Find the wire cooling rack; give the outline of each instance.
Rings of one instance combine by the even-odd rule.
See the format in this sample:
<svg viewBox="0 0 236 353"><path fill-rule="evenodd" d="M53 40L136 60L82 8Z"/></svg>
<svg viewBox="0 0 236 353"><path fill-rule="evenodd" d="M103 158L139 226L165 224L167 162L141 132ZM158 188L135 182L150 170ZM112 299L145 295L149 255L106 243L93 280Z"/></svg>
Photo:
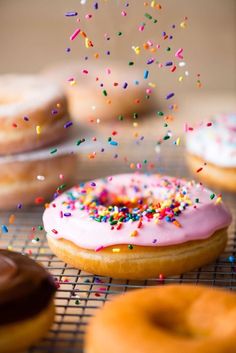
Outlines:
<svg viewBox="0 0 236 353"><path fill-rule="evenodd" d="M230 228L228 244L225 251L216 262L192 272L162 280L155 278L144 281L118 280L111 278L94 276L71 268L52 255L47 245L44 232L41 228L43 208L33 208L19 211L15 213L15 222L9 226L9 233L0 234L0 247L12 249L27 254L44 265L54 277L58 285L56 304L56 314L54 324L46 338L38 345L30 349L28 353L73 353L83 353L83 335L89 319L94 313L97 308L101 306L115 294L122 293L137 288L156 285L163 285L167 283L200 283L212 286L217 286L232 290L236 290L236 271L234 263L230 256L235 256L236 246L236 236L235 215L236 203L233 195L227 194L223 198L230 208L234 216L234 221ZM164 149L161 160L157 155L153 155L158 161L163 172L173 175L187 177L188 173L184 164L181 152L169 147ZM86 171L87 178L93 178L114 173L129 171L128 167L121 163L100 162L96 164L95 160ZM0 215L0 224L8 224L12 212L2 213Z"/></svg>

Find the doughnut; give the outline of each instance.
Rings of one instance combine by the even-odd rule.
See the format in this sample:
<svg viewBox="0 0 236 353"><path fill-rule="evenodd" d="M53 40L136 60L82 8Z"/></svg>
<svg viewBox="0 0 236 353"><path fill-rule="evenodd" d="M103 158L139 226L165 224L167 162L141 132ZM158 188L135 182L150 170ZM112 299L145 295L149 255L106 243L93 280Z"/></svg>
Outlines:
<svg viewBox="0 0 236 353"><path fill-rule="evenodd" d="M44 71L44 74L54 80L61 83L64 87L68 101L70 115L76 120L86 123L92 121L96 122L98 119L102 121L125 119L129 117L133 119L135 113L141 113L149 111L153 108L153 104L152 100L146 98L148 90L152 90L143 79L143 71L132 68L122 67L119 63L114 63L110 70L106 69L106 65L95 65L87 64L82 66L72 61L71 64L60 64L48 69ZM87 74L83 74L86 66Z"/></svg>
<svg viewBox="0 0 236 353"><path fill-rule="evenodd" d="M142 289L120 295L104 305L90 321L86 331L85 342L85 353L100 353L104 352L115 353L149 353L153 352L166 353L186 352L191 353L235 353L236 337L236 298L235 294L219 289L197 285L179 285L175 284Z"/></svg>
<svg viewBox="0 0 236 353"><path fill-rule="evenodd" d="M66 133L64 126L68 120L67 113L67 107L65 95L59 85L44 77L43 78L37 75L2 75L0 78L0 123L1 127L0 134L0 155L7 155L36 149L43 146L59 141Z"/></svg>
<svg viewBox="0 0 236 353"><path fill-rule="evenodd" d="M227 191L236 192L236 114L217 115L209 122L205 122L192 131L188 132L186 141L187 155L187 160L189 167L199 180L203 182L207 185ZM202 168L201 172L196 173L200 168Z"/></svg>
<svg viewBox="0 0 236 353"><path fill-rule="evenodd" d="M40 340L48 331L54 319L54 305L53 300L56 289L53 279L42 266L38 264L27 256L22 255L18 253L6 250L0 249L0 313L0 352L5 353L20 352L28 348L33 344Z"/></svg>
<svg viewBox="0 0 236 353"><path fill-rule="evenodd" d="M78 158L76 154L70 154L66 153L69 149L65 149L60 152L59 144L58 149L59 151L55 154L50 154L50 150L48 148L31 152L9 156L0 157L0 210L7 210L15 208L19 205L27 206L28 205L40 203L52 199L53 193L64 191L68 186L72 186L75 181L74 171Z"/></svg>
<svg viewBox="0 0 236 353"><path fill-rule="evenodd" d="M167 275L177 275L211 262L224 250L227 239L227 228L231 222L231 215L220 196L216 196L210 191L193 182L166 176L138 174L120 174L78 185L61 195L45 209L43 220L49 245L53 253L66 262L76 268L99 275L109 276L117 278L142 279L154 277L160 274Z"/></svg>

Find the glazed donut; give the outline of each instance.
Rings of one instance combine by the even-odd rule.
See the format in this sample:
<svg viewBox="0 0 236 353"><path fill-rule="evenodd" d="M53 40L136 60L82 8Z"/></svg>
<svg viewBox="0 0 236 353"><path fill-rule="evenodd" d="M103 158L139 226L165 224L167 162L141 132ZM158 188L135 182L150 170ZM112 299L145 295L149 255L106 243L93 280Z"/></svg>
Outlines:
<svg viewBox="0 0 236 353"><path fill-rule="evenodd" d="M7 353L20 352L28 348L33 344L40 340L48 331L54 319L54 306L53 299L56 288L53 280L44 268L28 257L15 252L0 249L0 313L0 352Z"/></svg>
<svg viewBox="0 0 236 353"><path fill-rule="evenodd" d="M12 154L36 149L38 148L60 140L67 132L64 126L68 120L66 99L62 90L59 85L37 75L4 75L0 77L0 123L1 127L0 134L0 154Z"/></svg>
<svg viewBox="0 0 236 353"><path fill-rule="evenodd" d="M103 179L97 180L75 187L58 197L44 212L43 219L49 245L52 251L60 258L74 267L93 273L118 278L141 279L155 277L160 274L167 275L176 275L193 269L213 261L224 249L227 239L227 228L231 222L231 215L218 196L213 199L212 192L203 188L198 184L175 178L156 175L132 174L123 174Z"/></svg>
<svg viewBox="0 0 236 353"><path fill-rule="evenodd" d="M197 178L208 185L228 191L236 192L236 114L232 114L230 115L220 115L216 116L209 122L202 123L202 124L192 131L188 132L186 141L187 153L187 161L190 168ZM202 168L201 172L197 173L195 172Z"/></svg>
<svg viewBox="0 0 236 353"><path fill-rule="evenodd" d="M111 353L149 353L153 352L166 353L186 352L191 353L235 353L236 337L236 298L235 294L218 289L191 285L167 285L165 286L155 287L137 290L121 295L106 304L91 320L87 330L85 342L85 353L101 353L105 351Z"/></svg>
<svg viewBox="0 0 236 353"><path fill-rule="evenodd" d="M59 193L75 183L75 167L77 163L78 157L76 154L68 154L66 148L60 152L59 146L57 154L50 154L50 150L47 149L24 153L10 156L0 157L0 210L6 210L15 208L19 205L27 206L35 203L36 205L40 199L40 203L52 199L53 194L57 189Z"/></svg>
<svg viewBox="0 0 236 353"><path fill-rule="evenodd" d="M82 66L77 63L73 62L55 66L44 71L44 74L55 80L63 85L68 99L69 111L72 117L80 122L89 123L91 120L96 122L98 118L100 121L124 119L129 117L133 118L135 113L141 113L146 111L150 111L153 107L153 99L147 99L148 93L151 89L143 79L143 72L132 68L123 67L116 62L110 69L106 69L106 65L92 65L87 63ZM87 74L84 73L86 70Z"/></svg>

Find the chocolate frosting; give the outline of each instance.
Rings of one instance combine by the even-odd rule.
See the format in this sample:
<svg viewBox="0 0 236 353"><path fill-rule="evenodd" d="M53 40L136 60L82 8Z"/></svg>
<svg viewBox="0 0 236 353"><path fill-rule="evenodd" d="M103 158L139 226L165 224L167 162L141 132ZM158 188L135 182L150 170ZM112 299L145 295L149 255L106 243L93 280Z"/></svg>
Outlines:
<svg viewBox="0 0 236 353"><path fill-rule="evenodd" d="M36 315L49 305L49 303L52 299L56 289L53 279L43 267L25 255L10 251L0 249L0 325L2 325L26 319Z"/></svg>

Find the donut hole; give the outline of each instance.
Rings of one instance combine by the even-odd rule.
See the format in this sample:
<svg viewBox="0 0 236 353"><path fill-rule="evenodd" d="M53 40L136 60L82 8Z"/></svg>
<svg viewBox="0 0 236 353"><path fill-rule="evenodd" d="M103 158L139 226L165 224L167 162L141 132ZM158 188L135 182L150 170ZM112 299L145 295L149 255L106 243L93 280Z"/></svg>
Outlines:
<svg viewBox="0 0 236 353"><path fill-rule="evenodd" d="M196 331L194 330L189 326L187 320L186 322L183 315L183 318L180 314L178 315L177 313L173 313L173 315L162 314L157 316L153 316L151 320L152 325L156 326L158 328L157 329L161 330L170 335L173 335L181 337L187 339L200 339L208 336L207 332L202 331L200 330Z"/></svg>

